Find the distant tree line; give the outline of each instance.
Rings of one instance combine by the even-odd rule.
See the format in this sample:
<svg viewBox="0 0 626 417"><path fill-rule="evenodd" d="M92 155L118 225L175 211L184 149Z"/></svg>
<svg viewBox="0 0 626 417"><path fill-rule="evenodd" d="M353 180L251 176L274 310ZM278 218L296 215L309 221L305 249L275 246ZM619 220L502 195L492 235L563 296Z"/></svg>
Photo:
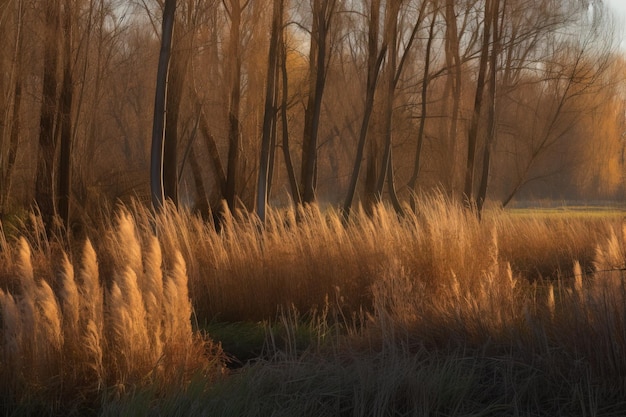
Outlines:
<svg viewBox="0 0 626 417"><path fill-rule="evenodd" d="M5 42L0 57L0 207L1 214L35 203L49 224L56 218L66 225L94 215L101 203L140 197L158 206L166 199L195 208L204 215L220 213L223 208L256 211L262 219L268 204L330 203L341 207L346 217L357 204L369 211L378 201L388 201L400 212L411 204L414 193L436 187L479 210L488 199L506 206L517 198L619 199L625 195L624 60L616 46L612 16L599 0L375 0L353 1L327 0L48 0L44 2L0 0L0 36Z"/></svg>

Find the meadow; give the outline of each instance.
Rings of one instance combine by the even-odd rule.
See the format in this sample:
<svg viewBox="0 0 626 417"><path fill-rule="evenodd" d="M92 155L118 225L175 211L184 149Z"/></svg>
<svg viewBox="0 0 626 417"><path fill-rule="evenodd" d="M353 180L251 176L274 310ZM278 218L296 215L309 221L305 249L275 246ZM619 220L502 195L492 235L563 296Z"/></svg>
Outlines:
<svg viewBox="0 0 626 417"><path fill-rule="evenodd" d="M195 215L169 207L157 216L138 202L106 212L81 236L47 235L35 213L3 226L0 236L0 398L0 413L5 415L306 416L605 416L626 414L626 213L619 211L524 211L486 210L481 220L460 204L437 193L419 197L416 208L401 217L382 204L369 214L357 209L346 224L338 212L313 206L270 211L265 226L246 212L228 216L219 230Z"/></svg>

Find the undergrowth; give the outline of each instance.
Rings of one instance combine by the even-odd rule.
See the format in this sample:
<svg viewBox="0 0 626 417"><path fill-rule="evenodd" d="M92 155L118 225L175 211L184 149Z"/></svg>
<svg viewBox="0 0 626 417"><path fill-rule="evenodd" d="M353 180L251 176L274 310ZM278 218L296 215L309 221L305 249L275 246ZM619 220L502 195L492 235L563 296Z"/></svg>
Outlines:
<svg viewBox="0 0 626 417"><path fill-rule="evenodd" d="M626 285L626 231L621 217L519 217L502 210L488 210L480 221L461 205L439 195L421 196L416 210L400 217L381 204L370 216L357 210L346 224L338 212L311 207L270 211L265 226L250 214L236 213L226 217L220 229L191 214L168 207L157 216L139 204L122 208L89 231L82 242L47 236L36 227L0 237L1 370L6 377L0 383L5 414L34 409L52 415L63 408L103 415L312 415L345 416L428 415L617 415L626 411ZM229 348L225 353L202 329Z"/></svg>

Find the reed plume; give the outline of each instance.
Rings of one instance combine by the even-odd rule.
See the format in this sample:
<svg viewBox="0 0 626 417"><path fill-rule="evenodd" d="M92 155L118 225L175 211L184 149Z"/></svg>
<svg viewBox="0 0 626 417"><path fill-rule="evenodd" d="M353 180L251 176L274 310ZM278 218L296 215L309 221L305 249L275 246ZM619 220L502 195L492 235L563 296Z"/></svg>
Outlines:
<svg viewBox="0 0 626 417"><path fill-rule="evenodd" d="M17 241L13 264L19 280L17 288L10 291L0 289L0 312L2 319L0 346L0 371L11 378L0 383L5 399L18 402L29 396L38 395L71 401L92 401L112 388L120 393L130 386L154 384L164 387L187 382L194 372L203 371L210 363L213 371L217 370L222 359L220 349L213 349L214 357L208 357L204 346L210 342L205 336L195 334L191 325L192 310L185 262L180 252L176 252L170 269L165 274L159 239L148 233L143 238L144 248L133 217L123 210L116 218L116 223L103 248L105 262L111 262L103 269L113 274L101 281L99 261L91 241L87 240L82 248L80 268L75 268L67 254L62 253L54 276L35 277L31 247L23 237ZM44 268L43 273L54 269Z"/></svg>

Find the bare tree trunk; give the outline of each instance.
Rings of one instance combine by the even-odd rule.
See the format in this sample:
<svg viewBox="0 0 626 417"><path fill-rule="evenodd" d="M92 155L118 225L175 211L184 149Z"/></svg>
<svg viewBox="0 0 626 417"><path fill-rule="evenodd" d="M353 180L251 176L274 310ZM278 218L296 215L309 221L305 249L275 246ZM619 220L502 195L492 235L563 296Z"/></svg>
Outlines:
<svg viewBox="0 0 626 417"><path fill-rule="evenodd" d="M73 136L72 121L73 84L72 67L72 36L73 30L71 8L71 0L64 0L64 7L63 32L64 41L63 58L63 78L60 96L60 111L59 113L61 126L60 131L60 152L58 185L59 203L59 216L66 228L69 228L70 216L71 184L72 160L72 134Z"/></svg>
<svg viewBox="0 0 626 417"><path fill-rule="evenodd" d="M309 73L310 81L310 89L307 107L305 111L305 121L303 143L301 181L302 203L312 203L315 199L315 190L317 167L317 150L319 123L321 112L321 106L326 79L326 66L328 41L330 26L336 3L336 0L314 0L313 13L313 29L311 35L310 69Z"/></svg>
<svg viewBox="0 0 626 417"><path fill-rule="evenodd" d="M189 160L196 192L197 198L196 208L200 213L203 219L208 219L210 212L210 206L208 197L206 193L202 176L202 170L197 158L193 145L192 144L189 154Z"/></svg>
<svg viewBox="0 0 626 417"><path fill-rule="evenodd" d="M3 213L7 210L12 186L13 171L15 165L20 138L20 130L21 126L20 117L23 78L22 77L22 58L21 60L23 42L23 38L22 34L24 9L22 0L17 0L15 40L11 72L11 79L13 79L13 100L11 108L9 139L8 151L6 157L6 162L2 172L0 172L1 177L0 192L0 220Z"/></svg>
<svg viewBox="0 0 626 417"><path fill-rule="evenodd" d="M384 148L380 172L377 179L374 193L376 202L382 201L382 193L390 164L392 143L393 137L392 131L393 127L393 110L395 95L395 78L397 69L398 53L398 15L402 0L390 0L387 5L387 13L385 27L386 34L389 44L386 87L384 103L383 118L382 124L383 126Z"/></svg>
<svg viewBox="0 0 626 417"><path fill-rule="evenodd" d="M431 22L429 29L429 35L426 46L424 69L422 81L421 102L421 109L420 126L419 124L414 163L412 175L408 183L409 189L412 194L410 198L412 209L415 210L415 195L417 182L421 168L421 157L424 139L424 134L428 108L427 105L431 58L432 45L437 14L433 11ZM433 5L434 10L437 5Z"/></svg>
<svg viewBox="0 0 626 417"><path fill-rule="evenodd" d="M491 161L491 154L495 140L497 127L496 116L496 99L497 77L497 71L500 37L498 24L500 0L492 0L491 16L492 34L493 39L490 58L490 73L489 88L488 88L490 104L487 123L487 134L483 157L482 173L476 202L478 215L481 216L487 193Z"/></svg>
<svg viewBox="0 0 626 417"><path fill-rule="evenodd" d="M83 107L86 90L89 86L87 80L90 64L89 53L85 53L81 66L80 74L73 74L74 79L79 78L79 87L73 89L73 102L76 108L73 112L76 116L72 120L72 133L71 137L72 149L71 173L72 191L73 197L77 192L83 206L91 178L86 177L87 172L92 172L90 159L94 153L86 150L95 143L98 135L98 127L99 105L101 95L102 53L103 38L102 33L104 29L102 22L105 17L102 12L106 5L100 2L99 10L96 10L96 0L89 0L88 11L84 23L84 37L78 42L80 51L82 45L88 51L95 51L96 61L93 78L93 93L89 94L92 99L90 107L88 111L83 112ZM84 126L86 140L77 142L79 128ZM96 23L99 31L95 48L92 42L92 36L96 29ZM81 123L81 116L84 112L85 121ZM74 66L78 69L78 55ZM82 172L75 176L77 170ZM78 15L74 17L79 20Z"/></svg>
<svg viewBox="0 0 626 417"><path fill-rule="evenodd" d="M277 62L276 77L274 88L275 106L272 127L270 134L270 143L268 171L267 194L269 200L271 195L274 176L278 129L278 107L279 85L280 69L278 66L279 62ZM280 57L278 57L279 61Z"/></svg>
<svg viewBox="0 0 626 417"><path fill-rule="evenodd" d="M468 137L468 148L466 164L465 181L464 192L465 202L468 207L472 207L475 201L473 193L475 168L475 157L477 144L479 124L482 110L483 98L485 86L485 81L489 56L489 49L491 25L490 10L491 0L487 0L485 4L483 24L483 37L480 58L473 112Z"/></svg>
<svg viewBox="0 0 626 417"><path fill-rule="evenodd" d="M391 150L388 161L388 170L387 181L389 197L393 207L395 211L398 215L402 216L404 215L404 211L398 197L395 184L395 180L393 162L393 150Z"/></svg>
<svg viewBox="0 0 626 417"><path fill-rule="evenodd" d="M452 92L452 108L450 112L450 122L446 134L449 146L450 169L449 170L449 184L450 192L454 193L456 187L459 170L457 163L458 139L459 141L457 130L460 110L462 86L462 63L459 50L459 39L454 0L446 0L445 18L446 22L446 63L449 71L448 78Z"/></svg>
<svg viewBox="0 0 626 417"><path fill-rule="evenodd" d="M176 30L173 34L173 42L174 47L171 53L167 90L166 105L165 137L163 161L163 180L164 198L171 201L174 205L178 207L178 188L179 180L178 153L180 112L187 73L191 57L192 43L189 33L182 30Z"/></svg>
<svg viewBox="0 0 626 417"><path fill-rule="evenodd" d="M228 123L229 127L228 134L228 153L225 198L229 210L234 211L236 202L238 180L239 174L241 138L239 117L241 94L241 68L240 45L240 35L241 15L242 11L240 0L230 0L230 19L231 21L229 43L229 51L230 63L229 67L230 75L230 90L228 116Z"/></svg>
<svg viewBox="0 0 626 417"><path fill-rule="evenodd" d="M57 104L57 84L58 52L59 47L58 43L60 28L60 7L59 0L47 0L45 9L46 13L45 26L42 103L40 117L39 147L35 189L35 199L44 221L47 227L51 227L53 219L56 213L54 188L54 165L56 148L55 129L55 120Z"/></svg>
<svg viewBox="0 0 626 417"><path fill-rule="evenodd" d="M175 51L171 57L170 69L168 77L166 113L163 153L163 193L164 199L172 202L174 206L178 206L178 185L179 181L178 170L178 157L179 125L180 107L182 99L182 85L179 81L179 77L184 78L184 72L179 61L181 58Z"/></svg>
<svg viewBox="0 0 626 417"><path fill-rule="evenodd" d="M343 207L344 220L348 218L350 213L357 185L365 148L371 116L373 110L375 93L380 73L380 69L387 49L386 41L385 40L379 50L378 42L380 19L380 0L371 0L370 19L368 35L368 67L364 113L359 134L357 149L349 185Z"/></svg>
<svg viewBox="0 0 626 417"><path fill-rule="evenodd" d="M223 165L215 139L212 134L200 99L196 90L192 88L190 92L195 102L198 113L200 130L204 139L205 145L212 162L211 166L219 193L222 197L225 195L226 181L226 176Z"/></svg>
<svg viewBox="0 0 626 417"><path fill-rule="evenodd" d="M281 115L282 133L282 149L289 181L292 198L294 203L297 205L301 204L301 196L291 156L289 137L288 117L287 113L288 103L288 83L287 60L287 54L283 36L281 30L281 46L282 52L281 63L282 85Z"/></svg>
<svg viewBox="0 0 626 417"><path fill-rule="evenodd" d="M307 174L310 170L307 165L315 163L315 156L309 154L310 144L312 139L313 117L315 98L315 81L316 67L315 65L319 40L320 39L316 39L319 24L315 9L320 0L315 0L315 4L313 12L313 24L310 37L309 58L309 83L307 103L304 114L304 126L302 142L301 162L300 171L300 200L302 204L306 202L304 197L306 185L305 183ZM315 148L315 155L317 150ZM312 178L309 182L311 184Z"/></svg>
<svg viewBox="0 0 626 417"><path fill-rule="evenodd" d="M275 138L276 118L276 110L277 92L276 88L278 73L279 48L280 36L279 32L282 31L283 11L283 0L274 0L272 24L268 57L268 63L265 104L261 144L261 153L260 157L257 190L257 213L261 221L265 222L265 214L269 191L271 156L272 134Z"/></svg>
<svg viewBox="0 0 626 417"><path fill-rule="evenodd" d="M167 95L167 83L169 68L176 7L176 0L165 0L165 5L163 13L161 40L161 46L157 74L154 110L153 121L151 160L151 186L152 202L154 210L160 210L163 205L165 197L164 190L164 176L163 167L165 132L166 128L165 123L165 119Z"/></svg>

